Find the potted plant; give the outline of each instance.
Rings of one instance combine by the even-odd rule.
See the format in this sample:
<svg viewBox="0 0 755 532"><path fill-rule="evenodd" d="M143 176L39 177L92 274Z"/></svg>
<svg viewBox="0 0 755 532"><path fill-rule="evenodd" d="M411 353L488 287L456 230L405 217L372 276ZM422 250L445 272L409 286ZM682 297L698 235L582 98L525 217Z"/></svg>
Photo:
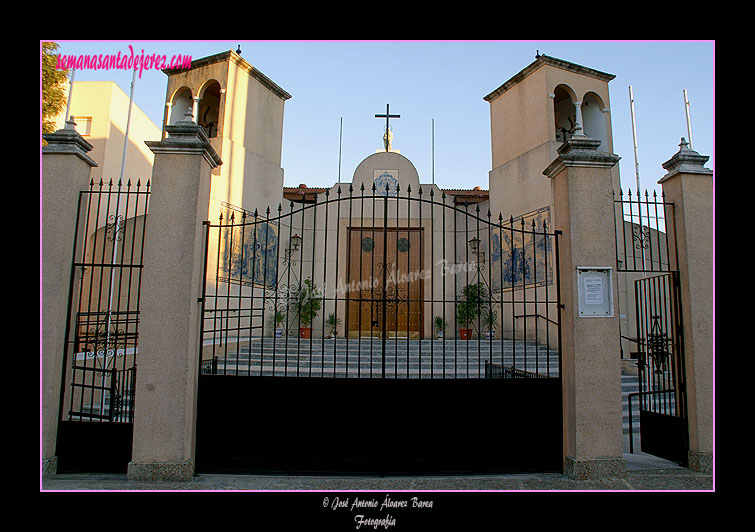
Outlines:
<svg viewBox="0 0 755 532"><path fill-rule="evenodd" d="M281 338L283 335L283 329L281 326L284 322L286 318L286 314L282 310L278 309L270 317L270 323L274 329L274 334L276 338Z"/></svg>
<svg viewBox="0 0 755 532"><path fill-rule="evenodd" d="M486 339L493 339L495 335L495 329L497 326L497 312L490 307L485 307L482 312L482 323L486 329Z"/></svg>
<svg viewBox="0 0 755 532"><path fill-rule="evenodd" d="M335 338L337 335L337 328L341 323L341 319L336 317L335 313L330 313L327 318L326 324L330 329L330 337Z"/></svg>
<svg viewBox="0 0 755 532"><path fill-rule="evenodd" d="M485 286L481 283L467 285L463 288L461 297L456 306L456 318L461 327L459 328L460 338L464 340L469 340L472 335L472 326L482 310L482 305L487 296Z"/></svg>
<svg viewBox="0 0 755 532"><path fill-rule="evenodd" d="M446 321L442 316L436 316L434 319L434 323L436 331L436 336L439 340L444 338L444 332L448 325Z"/></svg>
<svg viewBox="0 0 755 532"><path fill-rule="evenodd" d="M312 322L319 312L321 307L321 300L317 288L310 279L305 279L295 295L294 306L299 319L300 329L300 338L311 338L311 326Z"/></svg>

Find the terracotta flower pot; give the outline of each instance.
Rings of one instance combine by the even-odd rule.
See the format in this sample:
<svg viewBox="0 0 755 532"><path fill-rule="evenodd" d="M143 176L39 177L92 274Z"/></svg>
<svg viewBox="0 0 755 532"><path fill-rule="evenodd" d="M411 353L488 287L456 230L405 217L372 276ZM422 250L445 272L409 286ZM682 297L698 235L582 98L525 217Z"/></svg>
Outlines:
<svg viewBox="0 0 755 532"><path fill-rule="evenodd" d="M472 334L472 329L470 328L464 329L466 328L461 328L459 329L460 333L460 336L462 340L468 340L471 338Z"/></svg>
<svg viewBox="0 0 755 532"><path fill-rule="evenodd" d="M311 327L300 327L300 337L303 338L311 338Z"/></svg>

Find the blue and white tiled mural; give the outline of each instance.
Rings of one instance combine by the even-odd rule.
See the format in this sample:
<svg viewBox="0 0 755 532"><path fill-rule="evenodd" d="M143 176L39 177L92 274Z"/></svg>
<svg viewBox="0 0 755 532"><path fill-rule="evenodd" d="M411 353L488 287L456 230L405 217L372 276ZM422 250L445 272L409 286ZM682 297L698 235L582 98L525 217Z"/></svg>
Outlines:
<svg viewBox="0 0 755 532"><path fill-rule="evenodd" d="M278 225L258 218L256 222L254 217L247 215L244 223L238 223L239 218L237 212L234 219L237 223L226 226L222 232L221 253L218 278L242 284L269 287L276 287L278 268L278 248L279 244Z"/></svg>
<svg viewBox="0 0 755 532"><path fill-rule="evenodd" d="M553 283L553 268L552 239L547 235L541 235L545 221L548 234L552 233L549 207L545 207L514 219L513 223L503 223L503 228L494 228L491 237L491 262L493 289L497 290L547 285ZM522 221L524 221L524 230L522 230ZM533 232L533 220L536 225Z"/></svg>

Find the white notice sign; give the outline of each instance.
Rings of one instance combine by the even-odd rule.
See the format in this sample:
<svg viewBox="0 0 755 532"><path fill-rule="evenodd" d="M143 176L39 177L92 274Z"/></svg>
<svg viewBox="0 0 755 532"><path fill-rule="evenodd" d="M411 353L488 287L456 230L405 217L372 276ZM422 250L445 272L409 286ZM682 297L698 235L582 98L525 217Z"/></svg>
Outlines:
<svg viewBox="0 0 755 532"><path fill-rule="evenodd" d="M577 267L578 281L578 295L579 317L609 317L613 316L613 310L611 272L611 268L605 267Z"/></svg>
<svg viewBox="0 0 755 532"><path fill-rule="evenodd" d="M600 276L586 275L583 277L584 281L584 303L590 305L601 305L604 301L604 295L603 280Z"/></svg>

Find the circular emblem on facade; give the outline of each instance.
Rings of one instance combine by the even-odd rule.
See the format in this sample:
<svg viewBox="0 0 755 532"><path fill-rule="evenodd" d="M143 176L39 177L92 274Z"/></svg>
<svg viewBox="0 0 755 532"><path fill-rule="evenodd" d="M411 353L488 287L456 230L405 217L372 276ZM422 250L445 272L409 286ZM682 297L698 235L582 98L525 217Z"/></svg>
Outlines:
<svg viewBox="0 0 755 532"><path fill-rule="evenodd" d="M406 238L400 238L397 243L397 247L399 252L405 252L409 250L409 245L410 247L409 240Z"/></svg>
<svg viewBox="0 0 755 532"><path fill-rule="evenodd" d="M374 241L372 238L368 237L362 240L362 242L361 247L363 251L368 252L372 251L374 248Z"/></svg>
<svg viewBox="0 0 755 532"><path fill-rule="evenodd" d="M377 177L374 182L376 189L376 194L380 196L386 196L393 197L397 196L397 190L398 180L391 174L386 172Z"/></svg>

